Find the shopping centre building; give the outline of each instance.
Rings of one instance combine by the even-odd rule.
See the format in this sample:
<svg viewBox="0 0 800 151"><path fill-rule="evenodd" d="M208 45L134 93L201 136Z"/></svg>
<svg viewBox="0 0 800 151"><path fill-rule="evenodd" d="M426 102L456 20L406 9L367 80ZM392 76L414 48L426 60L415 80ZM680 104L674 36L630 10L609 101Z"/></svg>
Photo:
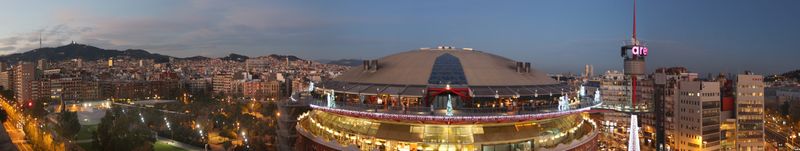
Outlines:
<svg viewBox="0 0 800 151"><path fill-rule="evenodd" d="M423 48L391 55L375 60L366 60L362 66L354 68L333 79L317 84L295 100L308 102L313 110L298 116L296 129L299 134L295 150L487 150L491 151L520 150L596 150L599 146L597 125L589 117L587 111L602 104L600 92L587 92L579 86L559 82L547 76L544 71L534 69L530 63L517 61L469 48L457 48L442 46L435 48Z"/></svg>

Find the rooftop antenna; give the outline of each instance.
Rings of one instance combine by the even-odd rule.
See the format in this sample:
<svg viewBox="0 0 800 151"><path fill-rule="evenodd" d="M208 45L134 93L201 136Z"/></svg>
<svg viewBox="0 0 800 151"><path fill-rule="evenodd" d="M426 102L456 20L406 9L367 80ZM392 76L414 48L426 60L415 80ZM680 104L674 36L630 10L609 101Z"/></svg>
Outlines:
<svg viewBox="0 0 800 151"><path fill-rule="evenodd" d="M639 42L637 38L636 23L636 0L633 0L633 22L632 40L631 38L632 45L639 45Z"/></svg>
<svg viewBox="0 0 800 151"><path fill-rule="evenodd" d="M40 31L39 36L39 49L43 48L42 47L42 31Z"/></svg>

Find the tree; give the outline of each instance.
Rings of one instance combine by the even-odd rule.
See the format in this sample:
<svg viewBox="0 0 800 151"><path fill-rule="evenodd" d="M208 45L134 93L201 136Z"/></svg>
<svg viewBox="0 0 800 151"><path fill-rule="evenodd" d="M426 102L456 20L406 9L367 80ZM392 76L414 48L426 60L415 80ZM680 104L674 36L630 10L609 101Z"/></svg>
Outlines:
<svg viewBox="0 0 800 151"><path fill-rule="evenodd" d="M48 113L46 109L45 111L45 107L44 102L49 102L52 100L48 99L38 99L38 100L30 102L26 102L24 112L34 117L41 118L45 117Z"/></svg>
<svg viewBox="0 0 800 151"><path fill-rule="evenodd" d="M105 117L102 118L95 134L96 146L98 150L132 151L133 150L152 150L152 145L155 141L155 137L152 132L142 123L138 119L138 115L122 114L119 108L112 108L111 110L107 111Z"/></svg>
<svg viewBox="0 0 800 151"><path fill-rule="evenodd" d="M4 109L0 109L0 122L5 122L8 118L8 114Z"/></svg>
<svg viewBox="0 0 800 151"><path fill-rule="evenodd" d="M789 115L789 110L790 106L789 101L785 101L784 103L780 105L780 111L781 115L785 116Z"/></svg>
<svg viewBox="0 0 800 151"><path fill-rule="evenodd" d="M0 90L0 95L1 95L7 99L13 99L14 97L14 92L12 90L8 89L9 90Z"/></svg>
<svg viewBox="0 0 800 151"><path fill-rule="evenodd" d="M72 138L80 131L81 127L79 120L77 116L77 113L73 112L62 112L59 117L59 122L61 125L59 129L58 130L61 135L67 138Z"/></svg>

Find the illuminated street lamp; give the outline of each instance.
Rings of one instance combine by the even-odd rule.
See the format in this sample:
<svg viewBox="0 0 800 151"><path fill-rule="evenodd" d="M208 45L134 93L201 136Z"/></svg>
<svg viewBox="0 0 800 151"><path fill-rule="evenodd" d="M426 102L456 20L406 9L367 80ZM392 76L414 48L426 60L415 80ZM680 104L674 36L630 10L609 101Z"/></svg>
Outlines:
<svg viewBox="0 0 800 151"><path fill-rule="evenodd" d="M200 128L200 124L198 124L200 123L196 124L196 128L198 129L198 132L201 138L201 142L205 143L204 144L204 150L208 150L208 142L206 141L205 140L204 134L202 129Z"/></svg>
<svg viewBox="0 0 800 151"><path fill-rule="evenodd" d="M141 122L144 123L145 123L145 121L143 115L142 116L141 111L139 114ZM166 122L166 118L165 116L165 120Z"/></svg>
<svg viewBox="0 0 800 151"><path fill-rule="evenodd" d="M198 134L200 135L201 139L202 140L206 139L204 137L204 133L200 126L200 124L196 124L196 128L198 129Z"/></svg>
<svg viewBox="0 0 800 151"><path fill-rule="evenodd" d="M167 118L166 117L162 118L164 119L166 127L167 127L170 132L170 136L173 141L174 139L174 131L171 130L171 125Z"/></svg>
<svg viewBox="0 0 800 151"><path fill-rule="evenodd" d="M241 134L243 138L244 143L246 148L249 148L248 139L246 135L245 131L241 131Z"/></svg>

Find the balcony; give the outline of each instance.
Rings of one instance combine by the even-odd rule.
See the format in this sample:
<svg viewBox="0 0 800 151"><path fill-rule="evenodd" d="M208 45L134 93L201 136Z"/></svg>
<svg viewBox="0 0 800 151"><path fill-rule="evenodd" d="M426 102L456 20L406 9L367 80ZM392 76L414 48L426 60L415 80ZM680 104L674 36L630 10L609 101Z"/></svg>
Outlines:
<svg viewBox="0 0 800 151"><path fill-rule="evenodd" d="M719 118L720 113L718 111L710 112L705 112L705 110L702 116L702 117L706 118L710 117L714 118L713 117Z"/></svg>
<svg viewBox="0 0 800 151"><path fill-rule="evenodd" d="M753 115L760 116L765 114L762 112L737 112L738 115Z"/></svg>
<svg viewBox="0 0 800 151"><path fill-rule="evenodd" d="M741 125L760 125L764 123L764 120L752 120L749 119L745 120L738 120L737 122Z"/></svg>
<svg viewBox="0 0 800 151"><path fill-rule="evenodd" d="M718 141L714 142L709 142L705 143L703 147L706 148L707 148L720 145L720 142Z"/></svg>
<svg viewBox="0 0 800 151"><path fill-rule="evenodd" d="M703 103L703 108L705 109L720 108L720 104L716 102L703 102L702 105Z"/></svg>
<svg viewBox="0 0 800 151"><path fill-rule="evenodd" d="M702 134L706 135L709 134L719 133L720 131L721 130L717 127L718 128L711 128L705 129L704 127L704 131L703 129Z"/></svg>
<svg viewBox="0 0 800 151"><path fill-rule="evenodd" d="M451 116L492 116L515 115L520 115L539 114L560 112L557 105L549 105L547 106L527 106L505 107L453 107ZM404 107L395 106L391 107L382 105L341 102L335 102L335 109L339 109L353 111L378 113L408 115L432 115L445 116L447 111L444 109L436 109L429 107L418 106ZM566 111L589 108L599 104L601 102L589 101L579 103L570 105L569 109L560 111ZM327 101L315 99L307 100L309 104L321 107L327 107Z"/></svg>
<svg viewBox="0 0 800 151"><path fill-rule="evenodd" d="M704 127L714 125L720 125L720 124L719 120L715 119L710 119L712 120L703 120L702 126Z"/></svg>

